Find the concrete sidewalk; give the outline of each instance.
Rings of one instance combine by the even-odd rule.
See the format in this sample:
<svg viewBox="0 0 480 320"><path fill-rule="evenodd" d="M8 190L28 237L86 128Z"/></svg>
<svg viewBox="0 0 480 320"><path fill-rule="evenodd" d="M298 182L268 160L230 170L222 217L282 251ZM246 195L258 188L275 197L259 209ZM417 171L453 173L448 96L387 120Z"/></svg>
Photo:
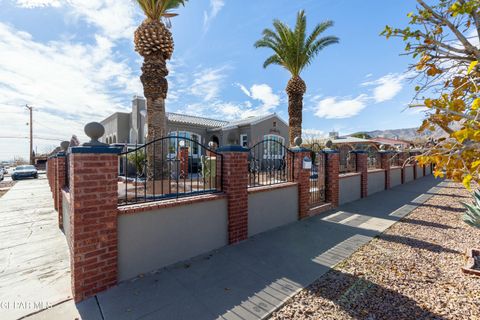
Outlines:
<svg viewBox="0 0 480 320"><path fill-rule="evenodd" d="M71 298L69 250L63 233L58 229L58 214L53 208L53 202L47 181L42 174L39 179L18 181L15 186L0 198L0 319L17 319L31 313L67 300Z"/></svg>
<svg viewBox="0 0 480 320"><path fill-rule="evenodd" d="M237 245L229 246L208 254L123 283L76 306L71 301L35 315L28 319L71 319L79 314L85 319L263 319L297 292L320 277L333 266L346 258L363 245L434 195L439 182L429 176L395 188L343 206L329 213L291 224L253 237Z"/></svg>

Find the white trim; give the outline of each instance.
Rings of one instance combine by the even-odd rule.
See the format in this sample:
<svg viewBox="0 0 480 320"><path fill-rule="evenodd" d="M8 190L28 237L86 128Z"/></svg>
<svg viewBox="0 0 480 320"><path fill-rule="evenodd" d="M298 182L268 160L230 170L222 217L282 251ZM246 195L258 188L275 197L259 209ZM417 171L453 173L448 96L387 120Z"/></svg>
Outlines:
<svg viewBox="0 0 480 320"><path fill-rule="evenodd" d="M240 145L243 147L248 147L248 135L246 134L240 134ZM245 145L244 144L243 138L246 138Z"/></svg>

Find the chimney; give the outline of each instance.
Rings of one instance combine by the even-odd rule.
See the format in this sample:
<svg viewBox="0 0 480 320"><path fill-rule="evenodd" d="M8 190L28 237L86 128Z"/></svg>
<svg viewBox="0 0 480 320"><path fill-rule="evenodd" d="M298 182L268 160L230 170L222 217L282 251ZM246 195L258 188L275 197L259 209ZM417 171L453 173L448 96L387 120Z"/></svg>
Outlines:
<svg viewBox="0 0 480 320"><path fill-rule="evenodd" d="M329 138L332 139L338 139L339 137L339 133L335 131L331 131L333 132L329 132Z"/></svg>

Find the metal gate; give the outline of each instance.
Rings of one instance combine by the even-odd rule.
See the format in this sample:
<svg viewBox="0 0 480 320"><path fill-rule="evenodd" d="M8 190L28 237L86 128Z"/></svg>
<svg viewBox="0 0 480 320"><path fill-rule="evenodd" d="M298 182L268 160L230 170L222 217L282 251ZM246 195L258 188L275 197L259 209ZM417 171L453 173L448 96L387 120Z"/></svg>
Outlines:
<svg viewBox="0 0 480 320"><path fill-rule="evenodd" d="M314 207L325 203L325 167L326 163L325 158L325 153L321 152L316 152L312 151L312 166L310 174L310 189L309 206Z"/></svg>

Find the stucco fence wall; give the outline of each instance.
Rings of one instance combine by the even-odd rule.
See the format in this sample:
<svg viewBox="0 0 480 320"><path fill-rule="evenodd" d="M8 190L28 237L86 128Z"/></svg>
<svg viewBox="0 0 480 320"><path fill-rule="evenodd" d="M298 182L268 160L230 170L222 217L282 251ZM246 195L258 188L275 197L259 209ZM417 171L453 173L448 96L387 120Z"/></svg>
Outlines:
<svg viewBox="0 0 480 320"><path fill-rule="evenodd" d="M357 200L361 198L361 177L360 173L356 173L352 174L339 175L339 205L350 202Z"/></svg>
<svg viewBox="0 0 480 320"><path fill-rule="evenodd" d="M401 167L394 167L396 168L391 168L390 175L390 187L392 188L394 187L402 184L402 180L401 175L402 175L402 171Z"/></svg>
<svg viewBox="0 0 480 320"><path fill-rule="evenodd" d="M62 205L63 225L63 231L65 235L68 244L71 249L70 239L71 239L70 235L71 233L70 226L71 228L70 213L70 195L67 191L62 191Z"/></svg>
<svg viewBox="0 0 480 320"><path fill-rule="evenodd" d="M380 192L385 190L385 170L376 170L374 171L369 171L368 174L368 190L367 188L368 195L371 195L375 193Z"/></svg>
<svg viewBox="0 0 480 320"><path fill-rule="evenodd" d="M416 165L417 174L417 178L420 178L424 176L423 173L423 167L419 165Z"/></svg>
<svg viewBox="0 0 480 320"><path fill-rule="evenodd" d="M119 281L130 279L137 276L208 252L228 244L228 220L227 201L225 197L219 197L213 200L204 201L172 206L144 212L118 214L118 269Z"/></svg>
<svg viewBox="0 0 480 320"><path fill-rule="evenodd" d="M413 165L409 165L404 167L405 175L405 183L406 183L410 182L414 180L414 167Z"/></svg>
<svg viewBox="0 0 480 320"><path fill-rule="evenodd" d="M298 184L288 183L290 184L281 185L258 189L249 189L248 202L248 237L298 220Z"/></svg>
<svg viewBox="0 0 480 320"><path fill-rule="evenodd" d="M430 165L426 165L426 175L430 175L432 173L431 170L431 166Z"/></svg>

